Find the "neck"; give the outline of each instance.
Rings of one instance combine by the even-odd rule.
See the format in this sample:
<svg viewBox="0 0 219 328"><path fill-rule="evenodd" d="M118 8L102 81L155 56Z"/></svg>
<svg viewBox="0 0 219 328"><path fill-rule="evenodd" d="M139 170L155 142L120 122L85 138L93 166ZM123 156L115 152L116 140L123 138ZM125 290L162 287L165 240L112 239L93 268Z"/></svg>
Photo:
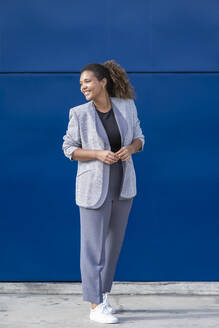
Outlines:
<svg viewBox="0 0 219 328"><path fill-rule="evenodd" d="M101 111L104 112L106 112L110 110L112 105L111 104L111 100L109 96L107 95L106 97L104 94L104 96L97 98L99 99L94 99L93 102L96 108Z"/></svg>

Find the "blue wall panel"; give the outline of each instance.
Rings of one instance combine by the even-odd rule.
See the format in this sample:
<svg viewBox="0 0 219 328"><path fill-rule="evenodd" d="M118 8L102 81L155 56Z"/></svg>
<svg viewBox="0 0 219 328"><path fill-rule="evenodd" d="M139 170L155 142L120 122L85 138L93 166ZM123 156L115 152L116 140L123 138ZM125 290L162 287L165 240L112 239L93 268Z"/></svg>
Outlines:
<svg viewBox="0 0 219 328"><path fill-rule="evenodd" d="M78 72L80 68L89 62L103 62L110 58L115 59L130 72L182 71L219 71L219 22L218 18L219 2L215 0L209 3L207 0L191 1L168 0L132 1L123 0L119 1L100 1L96 0L79 2L66 0L60 1L40 0L36 1L8 1L0 4L0 72Z"/></svg>
<svg viewBox="0 0 219 328"><path fill-rule="evenodd" d="M216 197L219 185L218 126L219 112L218 75L205 74L129 74L130 79L137 91L136 103L146 140L144 153L140 153L133 156L137 174L137 185L138 195L135 199L131 212L126 236L117 269L115 280L147 280L151 281L168 280L217 280L219 267L215 260L219 249L218 232L218 206ZM75 202L75 179L77 163L69 161L62 152L61 147L67 124L69 108L86 101L79 89L79 74L1 74L0 79L2 97L0 122L1 140L1 227L0 246L2 250L0 280L61 281L80 280L79 258L80 238L79 212Z"/></svg>

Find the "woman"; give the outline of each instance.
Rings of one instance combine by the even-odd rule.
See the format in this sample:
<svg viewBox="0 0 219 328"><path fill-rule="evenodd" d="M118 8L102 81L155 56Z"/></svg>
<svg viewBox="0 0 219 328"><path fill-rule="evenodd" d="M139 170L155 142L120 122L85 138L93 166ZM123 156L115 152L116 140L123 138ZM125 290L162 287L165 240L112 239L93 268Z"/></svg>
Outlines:
<svg viewBox="0 0 219 328"><path fill-rule="evenodd" d="M115 323L119 321L113 314L117 312L111 306L108 299L108 294L111 290L114 275L126 229L129 214L132 206L133 198L136 194L136 178L132 155L143 150L145 139L141 129L134 100L134 91L124 69L113 60L108 60L104 64L92 63L87 65L80 71L80 87L88 102L70 109L69 116L69 121L62 148L66 157L78 161L78 168L76 178L76 203L79 207L80 214L81 238L80 267L82 280L83 300L91 302L90 319L101 323Z"/></svg>

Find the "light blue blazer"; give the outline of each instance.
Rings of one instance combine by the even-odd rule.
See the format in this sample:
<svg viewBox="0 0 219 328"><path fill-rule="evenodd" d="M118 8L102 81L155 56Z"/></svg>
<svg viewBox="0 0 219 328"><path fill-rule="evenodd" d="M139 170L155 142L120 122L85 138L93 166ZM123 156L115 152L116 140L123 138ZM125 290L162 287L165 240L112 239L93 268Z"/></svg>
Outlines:
<svg viewBox="0 0 219 328"><path fill-rule="evenodd" d="M111 150L110 143L106 131L98 114L92 100L70 109L69 114L69 120L66 133L63 137L62 149L66 157L72 160L72 153L78 148L93 150ZM96 159L96 160L78 161L75 190L75 201L78 206L95 209L100 207L103 203L107 194L109 181L110 165L101 161ZM145 139L141 129L134 100L115 97L110 97L115 117L120 133L122 146L126 146L132 143L133 140L139 138L142 142L142 146L139 152L143 151ZM122 161L123 169L123 177L119 200L132 198L137 194L135 170L132 155L128 160Z"/></svg>

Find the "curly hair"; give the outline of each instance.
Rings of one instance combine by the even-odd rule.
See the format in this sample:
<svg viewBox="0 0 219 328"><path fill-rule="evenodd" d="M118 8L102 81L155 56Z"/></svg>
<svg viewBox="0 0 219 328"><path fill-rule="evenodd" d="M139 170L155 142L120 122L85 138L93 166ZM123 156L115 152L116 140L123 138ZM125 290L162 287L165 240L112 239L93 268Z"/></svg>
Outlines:
<svg viewBox="0 0 219 328"><path fill-rule="evenodd" d="M86 70L92 71L98 80L100 81L104 78L108 79L107 80L107 83L106 88L109 95L109 96L121 98L126 99L135 99L136 97L135 91L131 84L130 85L129 79L125 70L117 63L113 60L108 60L102 64L100 63L91 63L82 68L83 69L79 72L81 73Z"/></svg>

